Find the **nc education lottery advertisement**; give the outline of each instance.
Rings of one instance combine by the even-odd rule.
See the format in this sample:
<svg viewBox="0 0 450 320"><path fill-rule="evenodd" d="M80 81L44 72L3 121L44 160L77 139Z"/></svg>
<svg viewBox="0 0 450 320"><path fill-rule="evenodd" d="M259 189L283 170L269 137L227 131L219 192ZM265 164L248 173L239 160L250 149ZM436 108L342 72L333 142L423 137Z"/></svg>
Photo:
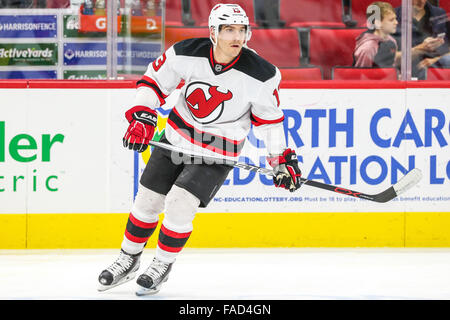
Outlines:
<svg viewBox="0 0 450 320"><path fill-rule="evenodd" d="M446 106L450 96L446 89L281 89L280 97L285 119L285 139L287 146L297 151L303 177L369 194L376 194L390 187L413 168L419 168L424 176L417 185L390 202L381 204L346 196L305 185L294 193L272 186L271 177L236 168L232 169L224 184L204 212L445 212L449 206L450 153L448 144L450 139L448 111ZM127 126L123 115L134 96L135 89L12 89L2 89L3 105L16 108L2 108L0 120L0 164L4 170L0 173L0 198L3 202L2 212L128 212L140 175L150 154L149 149L142 154L130 152L122 147L122 138ZM267 168L265 146L251 130L239 160ZM156 136L162 136L169 112L177 98L178 89L158 111L159 116ZM86 143L92 140L91 132L98 132L95 139L103 143Z"/></svg>
<svg viewBox="0 0 450 320"><path fill-rule="evenodd" d="M378 90L314 90L286 89L281 91L285 118L286 144L298 152L302 177L371 194L380 192L394 184L406 173L414 168L422 169L423 178L415 187L386 204L379 204L306 186L293 193L271 187L272 183L270 177L234 168L224 185L206 211L235 212L278 212L399 211L446 211L450 202L449 183L450 175L449 122L446 102L449 98L447 91L438 89ZM260 166L267 166L265 159L266 153L260 142L251 133L240 160Z"/></svg>

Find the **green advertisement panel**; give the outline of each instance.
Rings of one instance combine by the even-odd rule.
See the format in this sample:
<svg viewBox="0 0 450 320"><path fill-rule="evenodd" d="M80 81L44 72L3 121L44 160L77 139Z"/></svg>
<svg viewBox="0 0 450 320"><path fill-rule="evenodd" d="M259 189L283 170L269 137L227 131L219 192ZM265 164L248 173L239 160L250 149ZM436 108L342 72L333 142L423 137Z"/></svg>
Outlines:
<svg viewBox="0 0 450 320"><path fill-rule="evenodd" d="M0 66L42 66L57 65L58 55L58 48L56 43L0 43Z"/></svg>
<svg viewBox="0 0 450 320"><path fill-rule="evenodd" d="M106 38L106 32L81 32L79 31L80 27L79 16L77 15L63 15L63 34L64 38Z"/></svg>
<svg viewBox="0 0 450 320"><path fill-rule="evenodd" d="M105 70L64 70L63 75L64 79L71 80L104 80L108 77Z"/></svg>

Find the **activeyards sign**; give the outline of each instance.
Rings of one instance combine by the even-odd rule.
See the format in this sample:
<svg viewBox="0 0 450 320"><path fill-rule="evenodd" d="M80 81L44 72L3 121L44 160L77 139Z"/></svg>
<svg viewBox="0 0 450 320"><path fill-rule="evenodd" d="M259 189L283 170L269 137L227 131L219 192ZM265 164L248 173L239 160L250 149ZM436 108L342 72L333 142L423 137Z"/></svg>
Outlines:
<svg viewBox="0 0 450 320"><path fill-rule="evenodd" d="M57 44L53 43L0 43L0 66L52 66L57 65L58 53Z"/></svg>

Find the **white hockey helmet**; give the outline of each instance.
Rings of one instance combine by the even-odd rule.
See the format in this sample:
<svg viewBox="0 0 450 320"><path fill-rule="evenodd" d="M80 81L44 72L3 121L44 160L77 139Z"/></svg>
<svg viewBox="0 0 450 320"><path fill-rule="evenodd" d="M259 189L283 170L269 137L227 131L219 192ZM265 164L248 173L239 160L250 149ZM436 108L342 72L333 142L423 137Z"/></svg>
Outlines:
<svg viewBox="0 0 450 320"><path fill-rule="evenodd" d="M221 25L242 24L246 26L247 30L245 45L249 41L251 37L251 33L249 21L248 17L243 9L239 5L235 4L216 4L212 9L209 16L209 21L208 23L209 29L214 28L215 39L217 39L219 31L219 26ZM213 41L211 36L209 37L214 45L218 44Z"/></svg>

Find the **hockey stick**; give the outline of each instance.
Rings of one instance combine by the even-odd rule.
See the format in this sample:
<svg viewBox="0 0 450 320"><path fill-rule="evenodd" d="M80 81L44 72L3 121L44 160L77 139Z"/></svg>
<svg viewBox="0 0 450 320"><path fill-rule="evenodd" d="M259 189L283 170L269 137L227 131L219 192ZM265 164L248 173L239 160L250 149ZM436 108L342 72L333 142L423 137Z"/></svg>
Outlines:
<svg viewBox="0 0 450 320"><path fill-rule="evenodd" d="M300 178L302 183L303 184L341 194L376 202L383 203L388 202L409 189L419 182L422 177L422 173L418 168L414 168L404 176L396 183L385 190L377 194L368 194L320 182L313 180L309 180L304 178ZM211 163L219 163L252 171L261 173L269 176L273 176L273 170L245 163L227 159L222 157L205 155L187 150L168 144L154 141L150 141L150 145L186 155L187 156L204 160Z"/></svg>

